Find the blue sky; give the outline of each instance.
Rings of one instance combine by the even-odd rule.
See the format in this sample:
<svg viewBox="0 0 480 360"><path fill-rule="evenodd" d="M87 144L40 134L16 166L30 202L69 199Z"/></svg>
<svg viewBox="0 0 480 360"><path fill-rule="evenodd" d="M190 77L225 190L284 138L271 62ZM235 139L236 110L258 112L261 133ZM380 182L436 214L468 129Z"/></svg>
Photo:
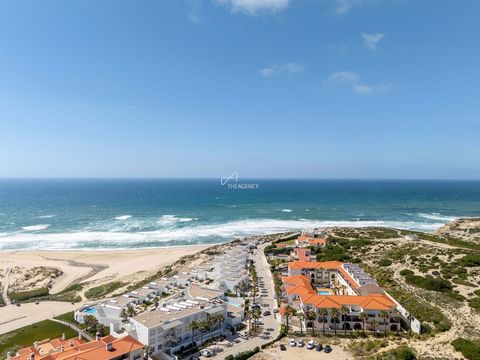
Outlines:
<svg viewBox="0 0 480 360"><path fill-rule="evenodd" d="M480 178L480 28L478 21L480 2L473 0L453 1L373 0L100 0L42 1L0 0L0 176L41 176L132 177L155 176L220 177L237 170L241 177L377 178Z"/></svg>

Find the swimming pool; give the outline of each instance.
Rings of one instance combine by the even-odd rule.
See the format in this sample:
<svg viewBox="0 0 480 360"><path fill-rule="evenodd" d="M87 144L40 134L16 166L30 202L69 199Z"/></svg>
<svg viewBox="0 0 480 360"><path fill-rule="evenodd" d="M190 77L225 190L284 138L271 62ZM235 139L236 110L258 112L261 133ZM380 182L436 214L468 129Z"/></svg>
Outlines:
<svg viewBox="0 0 480 360"><path fill-rule="evenodd" d="M322 295L330 295L330 292L328 291L323 291L319 290L318 292L317 290L317 294Z"/></svg>
<svg viewBox="0 0 480 360"><path fill-rule="evenodd" d="M96 308L91 307L93 308L89 308L83 311L86 312L84 313L91 315L96 313Z"/></svg>

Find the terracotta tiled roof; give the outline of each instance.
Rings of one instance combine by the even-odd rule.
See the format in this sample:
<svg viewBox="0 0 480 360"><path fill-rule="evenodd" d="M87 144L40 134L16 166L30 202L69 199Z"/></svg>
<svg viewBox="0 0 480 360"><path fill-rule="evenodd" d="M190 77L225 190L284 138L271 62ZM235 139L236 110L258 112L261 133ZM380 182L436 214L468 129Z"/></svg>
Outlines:
<svg viewBox="0 0 480 360"><path fill-rule="evenodd" d="M327 269L338 269L343 263L339 261L316 262L314 261L295 261L293 262L289 262L288 264L288 268L293 269L316 269L320 268Z"/></svg>
<svg viewBox="0 0 480 360"><path fill-rule="evenodd" d="M33 346L19 350L17 356L12 357L12 360L28 360L31 353L35 353L35 360L109 360L142 349L143 345L131 336L127 336L117 339L112 336L107 336L101 339L85 343L82 340L76 339L65 340L57 339L45 343L52 346L52 352L42 355ZM107 350L107 344L111 344L111 349ZM62 352L59 348L63 344L64 348ZM53 344L60 346L53 347Z"/></svg>

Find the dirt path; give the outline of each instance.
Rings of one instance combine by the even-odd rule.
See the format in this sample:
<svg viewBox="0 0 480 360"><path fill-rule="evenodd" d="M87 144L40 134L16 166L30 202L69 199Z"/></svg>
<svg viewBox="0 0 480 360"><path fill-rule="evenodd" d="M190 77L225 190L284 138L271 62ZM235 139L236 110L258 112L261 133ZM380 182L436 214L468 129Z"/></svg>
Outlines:
<svg viewBox="0 0 480 360"><path fill-rule="evenodd" d="M11 302L8 296L9 278L11 270L11 268L6 268L5 273L3 284L2 295L4 302L7 306L11 304Z"/></svg>

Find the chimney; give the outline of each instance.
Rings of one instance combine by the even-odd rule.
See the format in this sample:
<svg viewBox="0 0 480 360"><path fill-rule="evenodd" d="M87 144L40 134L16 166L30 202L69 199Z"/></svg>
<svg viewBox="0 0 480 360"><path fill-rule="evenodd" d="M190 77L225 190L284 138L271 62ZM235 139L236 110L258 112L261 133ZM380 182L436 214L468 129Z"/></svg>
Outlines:
<svg viewBox="0 0 480 360"><path fill-rule="evenodd" d="M11 352L9 352L11 351L7 352L7 360L11 360L12 356L11 357Z"/></svg>
<svg viewBox="0 0 480 360"><path fill-rule="evenodd" d="M108 351L112 351L113 349L113 344L110 342L106 344L106 350Z"/></svg>
<svg viewBox="0 0 480 360"><path fill-rule="evenodd" d="M61 336L62 340L65 340L65 333L62 333L62 338Z"/></svg>
<svg viewBox="0 0 480 360"><path fill-rule="evenodd" d="M96 339L97 341L101 339L101 334L102 333L98 332L96 334Z"/></svg>
<svg viewBox="0 0 480 360"><path fill-rule="evenodd" d="M35 355L32 351L32 353L30 353L29 360L35 360Z"/></svg>
<svg viewBox="0 0 480 360"><path fill-rule="evenodd" d="M64 345L62 344L60 348L60 352L63 352L64 350Z"/></svg>
<svg viewBox="0 0 480 360"><path fill-rule="evenodd" d="M82 338L80 331L78 334L78 339L81 340Z"/></svg>
<svg viewBox="0 0 480 360"><path fill-rule="evenodd" d="M34 348L37 349L38 347L38 341L35 341L34 344Z"/></svg>

